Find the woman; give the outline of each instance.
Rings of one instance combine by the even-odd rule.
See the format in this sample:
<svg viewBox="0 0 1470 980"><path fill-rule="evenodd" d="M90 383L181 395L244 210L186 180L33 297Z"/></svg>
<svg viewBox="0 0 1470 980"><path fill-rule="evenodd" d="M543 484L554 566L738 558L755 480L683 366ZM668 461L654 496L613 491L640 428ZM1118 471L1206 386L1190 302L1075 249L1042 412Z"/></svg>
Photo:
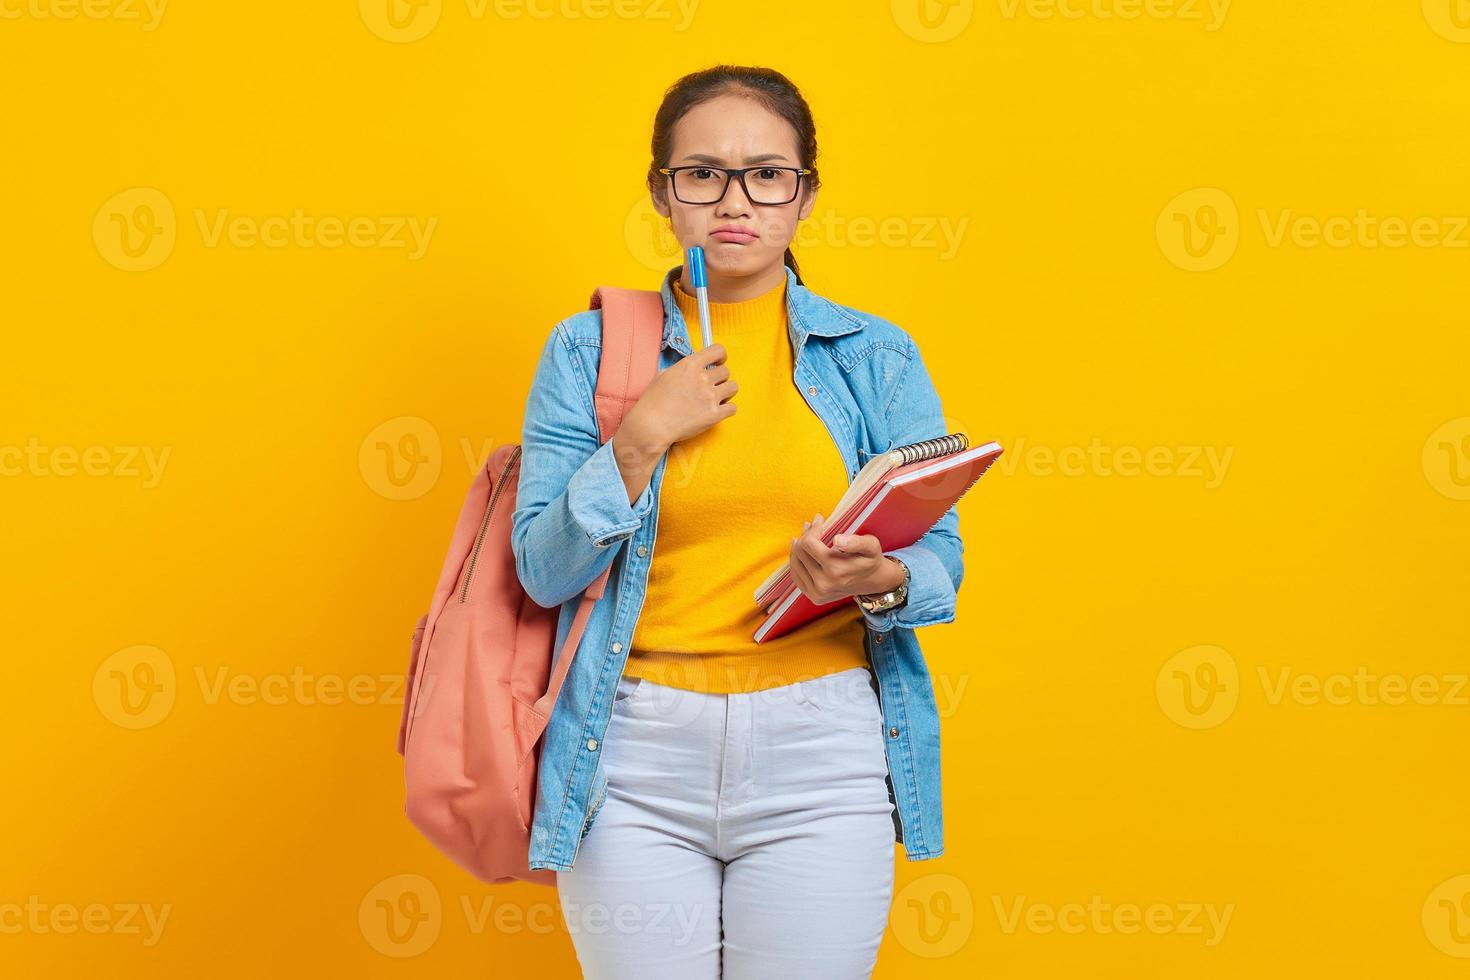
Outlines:
<svg viewBox="0 0 1470 980"><path fill-rule="evenodd" d="M527 404L512 542L522 584L539 605L562 607L558 646L584 589L615 561L543 737L529 866L557 869L561 904L585 976L597 978L849 978L870 976L892 901L894 840L916 861L943 852L937 712L914 628L952 620L964 564L954 508L917 543L884 554L875 536L839 536L830 549L819 540L823 514L872 455L946 432L939 400L912 339L895 325L822 299L803 285L788 243L813 206L818 183L815 130L807 103L787 78L768 69L721 66L684 77L669 89L655 119L648 183L654 203L683 245L706 251L713 345L697 350L697 308L684 268L673 268L661 283L666 319L659 371L609 442L600 443L593 400L600 350L600 311L583 312L559 324L545 347ZM852 596L852 607L757 646L751 636L766 614L751 598L766 576L787 558L802 592L820 601Z"/></svg>

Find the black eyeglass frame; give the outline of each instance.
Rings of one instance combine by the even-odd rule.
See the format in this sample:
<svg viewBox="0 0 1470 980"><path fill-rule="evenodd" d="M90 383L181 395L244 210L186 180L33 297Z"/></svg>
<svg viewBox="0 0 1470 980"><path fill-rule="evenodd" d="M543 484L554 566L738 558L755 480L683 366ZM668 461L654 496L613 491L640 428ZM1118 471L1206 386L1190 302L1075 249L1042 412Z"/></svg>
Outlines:
<svg viewBox="0 0 1470 980"><path fill-rule="evenodd" d="M726 168L703 164L658 168L658 172L670 178L670 186L674 193L675 199L682 203L702 205L718 204L728 192L732 176L739 180L746 197L751 203L763 206L782 206L793 202L800 194L802 187L802 178L811 174L813 170L806 168L766 165L741 168ZM785 201L777 202L757 201L750 193L745 177L748 172L768 169L793 171L798 175L792 196ZM689 202L678 195L675 179L676 172L696 169L722 172L727 176L720 194L714 201Z"/></svg>

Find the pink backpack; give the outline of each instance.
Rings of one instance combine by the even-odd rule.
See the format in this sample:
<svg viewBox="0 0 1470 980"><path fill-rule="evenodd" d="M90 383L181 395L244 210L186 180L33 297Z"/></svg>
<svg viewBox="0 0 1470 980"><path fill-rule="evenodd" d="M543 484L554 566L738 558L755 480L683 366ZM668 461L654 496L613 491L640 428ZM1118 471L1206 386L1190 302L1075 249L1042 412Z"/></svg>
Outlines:
<svg viewBox="0 0 1470 980"><path fill-rule="evenodd" d="M516 506L521 446L508 443L497 448L469 487L428 613L415 624L397 749L405 758L406 816L435 846L482 882L499 883L521 880L555 887L555 871L529 868L528 853L536 789L538 746L595 602L603 595L611 566L585 590L559 656L553 657L559 609L545 609L524 594L511 545L511 516ZM657 371L664 316L660 292L602 287L593 292L589 308L602 310L602 351L595 401L601 442L609 440ZM544 692L532 702L517 692Z"/></svg>

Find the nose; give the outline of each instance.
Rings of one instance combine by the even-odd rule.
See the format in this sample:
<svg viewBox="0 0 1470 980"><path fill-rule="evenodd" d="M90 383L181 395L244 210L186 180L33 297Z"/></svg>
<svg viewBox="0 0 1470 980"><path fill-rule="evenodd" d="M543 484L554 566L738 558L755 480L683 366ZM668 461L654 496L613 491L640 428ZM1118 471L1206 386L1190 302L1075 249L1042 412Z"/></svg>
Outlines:
<svg viewBox="0 0 1470 980"><path fill-rule="evenodd" d="M745 215L750 215L753 211L753 206L745 194L743 186L739 180L732 176L728 180L724 194L716 206L717 215L723 217L731 217Z"/></svg>

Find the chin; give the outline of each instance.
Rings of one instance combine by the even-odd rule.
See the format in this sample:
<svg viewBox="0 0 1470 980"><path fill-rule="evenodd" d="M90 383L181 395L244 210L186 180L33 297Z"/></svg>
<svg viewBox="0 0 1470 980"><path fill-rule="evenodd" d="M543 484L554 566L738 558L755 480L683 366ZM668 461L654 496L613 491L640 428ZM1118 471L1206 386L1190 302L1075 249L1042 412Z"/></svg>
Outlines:
<svg viewBox="0 0 1470 980"><path fill-rule="evenodd" d="M739 246L732 248L723 248L725 244L716 240L706 247L706 260L709 266L728 276L737 276L752 275L765 269L775 260L771 255L763 252L757 252L749 246Z"/></svg>

